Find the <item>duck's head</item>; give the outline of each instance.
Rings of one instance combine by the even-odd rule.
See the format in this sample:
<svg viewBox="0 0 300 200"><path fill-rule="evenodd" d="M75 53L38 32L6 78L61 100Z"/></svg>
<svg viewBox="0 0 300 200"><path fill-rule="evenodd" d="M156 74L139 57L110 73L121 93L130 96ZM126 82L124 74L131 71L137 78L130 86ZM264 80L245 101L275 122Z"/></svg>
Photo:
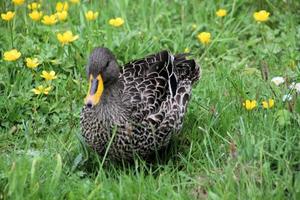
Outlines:
<svg viewBox="0 0 300 200"><path fill-rule="evenodd" d="M116 82L117 82L119 75L119 70L117 62L114 56L110 50L102 47L99 47L94 49L89 58L89 62L86 69L88 81L89 81L89 87L87 95L85 99L85 103L87 107L92 107L98 104L100 101L104 88L108 88Z"/></svg>

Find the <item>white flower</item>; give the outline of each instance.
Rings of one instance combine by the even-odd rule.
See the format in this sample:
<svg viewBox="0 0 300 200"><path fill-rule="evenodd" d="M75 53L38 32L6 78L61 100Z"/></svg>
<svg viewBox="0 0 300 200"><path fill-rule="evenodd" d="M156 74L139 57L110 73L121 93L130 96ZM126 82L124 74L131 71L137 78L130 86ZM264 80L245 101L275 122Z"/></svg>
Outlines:
<svg viewBox="0 0 300 200"><path fill-rule="evenodd" d="M296 83L295 88L298 94L299 92L300 94L300 83Z"/></svg>
<svg viewBox="0 0 300 200"><path fill-rule="evenodd" d="M300 93L300 83L298 83L292 82L290 86L288 87L292 90L296 90L297 93Z"/></svg>
<svg viewBox="0 0 300 200"><path fill-rule="evenodd" d="M277 86L278 86L286 81L285 80L283 77L275 77L271 79L271 83L272 82Z"/></svg>
<svg viewBox="0 0 300 200"><path fill-rule="evenodd" d="M282 99L284 102L287 101L291 101L292 100L292 96L289 94L285 94L287 95L284 95Z"/></svg>
<svg viewBox="0 0 300 200"><path fill-rule="evenodd" d="M289 85L289 89L294 90L292 89L296 89L295 88L296 83L294 82L293 82Z"/></svg>

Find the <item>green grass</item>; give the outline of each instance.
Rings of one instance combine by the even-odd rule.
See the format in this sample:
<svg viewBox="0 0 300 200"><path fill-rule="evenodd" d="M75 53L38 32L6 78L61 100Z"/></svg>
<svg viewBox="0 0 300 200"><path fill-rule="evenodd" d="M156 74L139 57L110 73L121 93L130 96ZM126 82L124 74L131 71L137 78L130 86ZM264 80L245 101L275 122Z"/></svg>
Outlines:
<svg viewBox="0 0 300 200"><path fill-rule="evenodd" d="M14 45L22 54L21 58L14 62L7 62L2 59L4 51L12 50L10 29L7 22L0 20L0 199L215 199L300 199L300 100L295 91L290 91L287 86L292 82L300 82L300 17L298 1L244 1L240 0L226 1L195 0L183 1L174 0L170 1L149 0L135 1L82 1L80 5L70 5L68 20L50 27L31 20L28 16L28 10L25 5L14 8L9 0L5 0L0 3L0 13L16 9L16 16L12 22ZM87 88L85 73L85 67L89 53L94 47L102 45L108 47L116 54L120 64L165 49L178 53L188 47L196 60L202 67L202 78L194 89L182 132L172 140L170 147L163 152L159 160L149 164L141 160L136 160L131 165L106 162L81 144L79 121L79 115ZM30 90L40 84L48 85L40 76L42 70L55 70L59 78L50 82L53 88L48 95L35 96ZM56 33L70 30L80 38L71 44L62 47L56 39ZM271 13L269 22L259 24L252 18L253 12L264 9ZM199 43L196 37L202 30L212 33L212 42L206 47ZM34 70L27 68L24 61L26 57L38 57L42 64ZM93 22L87 22L83 13L89 9L100 12L98 19ZM42 12L49 14L55 11L55 1L42 1ZM108 19L121 16L125 21L124 26L117 28L109 26ZM245 110L242 103L247 99L256 99L259 107L251 111ZM261 101L270 98L275 99L275 107L268 110L261 109ZM277 87L269 80L275 76L284 76L288 83ZM222 19L216 17L215 13L218 8L226 8L229 14ZM292 92L293 98L291 102L282 102L282 95ZM196 31L192 29L192 23L197 25ZM269 78L263 78L261 71Z"/></svg>

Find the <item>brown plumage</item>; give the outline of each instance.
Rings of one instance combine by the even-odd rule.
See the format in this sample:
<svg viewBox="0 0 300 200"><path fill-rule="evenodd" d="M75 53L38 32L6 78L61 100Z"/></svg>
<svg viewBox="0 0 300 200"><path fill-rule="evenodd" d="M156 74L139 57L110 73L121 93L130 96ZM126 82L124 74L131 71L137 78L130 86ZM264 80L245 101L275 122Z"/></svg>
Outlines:
<svg viewBox="0 0 300 200"><path fill-rule="evenodd" d="M167 145L172 135L178 133L182 126L184 116L191 93L192 84L199 80L200 69L193 59L187 59L185 54L173 55L167 51L163 51L131 62L125 65L120 71L117 62L111 51L106 48L96 48L91 54L87 68L87 73L88 77L96 77L100 74L103 80L104 89L99 101L96 105L92 105L89 101L83 108L81 114L81 126L82 134L88 144L101 155L105 152L114 132L115 134L108 152L109 157L115 159L123 159L127 160L132 159L135 154L144 157L158 150Z"/></svg>

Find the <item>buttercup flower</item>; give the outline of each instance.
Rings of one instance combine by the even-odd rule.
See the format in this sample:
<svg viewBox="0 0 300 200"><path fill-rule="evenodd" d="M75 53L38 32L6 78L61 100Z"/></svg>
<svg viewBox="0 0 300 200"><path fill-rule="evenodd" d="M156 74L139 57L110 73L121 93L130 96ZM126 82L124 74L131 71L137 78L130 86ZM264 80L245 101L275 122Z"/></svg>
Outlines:
<svg viewBox="0 0 300 200"><path fill-rule="evenodd" d="M124 20L122 18L118 17L117 18L111 19L109 20L109 24L115 27L119 27L123 25L124 24Z"/></svg>
<svg viewBox="0 0 300 200"><path fill-rule="evenodd" d="M68 3L69 2L58 2L56 5L56 10L57 12L68 11L69 6Z"/></svg>
<svg viewBox="0 0 300 200"><path fill-rule="evenodd" d="M271 79L271 83L272 82L277 86L278 86L286 81L285 80L283 77L275 77Z"/></svg>
<svg viewBox="0 0 300 200"><path fill-rule="evenodd" d="M58 77L54 74L56 74L55 71L49 71L51 72L43 71L42 70L42 74L41 77L48 81L56 79Z"/></svg>
<svg viewBox="0 0 300 200"><path fill-rule="evenodd" d="M262 101L262 107L265 109L269 109L273 107L274 107L274 100L272 99L267 100L269 101Z"/></svg>
<svg viewBox="0 0 300 200"><path fill-rule="evenodd" d="M22 5L24 2L24 0L12 0L12 2L16 5Z"/></svg>
<svg viewBox="0 0 300 200"><path fill-rule="evenodd" d="M270 13L265 10L260 10L262 11L256 12L253 14L254 19L258 22L264 22L268 20L269 18Z"/></svg>
<svg viewBox="0 0 300 200"><path fill-rule="evenodd" d="M28 9L32 10L36 10L40 8L41 5L39 3L35 2L34 2L30 4L28 4L27 8L28 6Z"/></svg>
<svg viewBox="0 0 300 200"><path fill-rule="evenodd" d="M21 55L21 53L15 49L12 49L12 50L4 52L4 58L2 58L6 61L14 61L18 59Z"/></svg>
<svg viewBox="0 0 300 200"><path fill-rule="evenodd" d="M57 18L61 21L62 21L66 20L68 15L67 11L66 11L62 10L64 11L58 12L56 14Z"/></svg>
<svg viewBox="0 0 300 200"><path fill-rule="evenodd" d="M26 65L27 67L32 69L36 68L39 64L39 62L37 58L32 58L34 59L28 58L26 58Z"/></svg>
<svg viewBox="0 0 300 200"><path fill-rule="evenodd" d="M43 94L48 95L50 90L51 90L51 86L47 87L45 87L41 85L38 86L38 87L31 90L33 93L34 91L34 94L38 95Z"/></svg>
<svg viewBox="0 0 300 200"><path fill-rule="evenodd" d="M202 32L198 34L197 37L200 42L205 45L209 44L211 41L211 34L208 32Z"/></svg>
<svg viewBox="0 0 300 200"><path fill-rule="evenodd" d="M257 104L256 100L246 100L243 104L243 105L246 109L247 110L252 110L257 107Z"/></svg>
<svg viewBox="0 0 300 200"><path fill-rule="evenodd" d="M80 0L69 0L70 2L76 4L80 3Z"/></svg>
<svg viewBox="0 0 300 200"><path fill-rule="evenodd" d="M227 10L223 9L219 9L216 13L217 16L219 17L223 17L227 15Z"/></svg>
<svg viewBox="0 0 300 200"><path fill-rule="evenodd" d="M189 48L185 48L184 51L184 53L189 53L190 51L190 49Z"/></svg>
<svg viewBox="0 0 300 200"><path fill-rule="evenodd" d="M43 14L41 11L34 10L34 12L33 10L30 14L29 12L29 16L32 20L36 21L40 20Z"/></svg>
<svg viewBox="0 0 300 200"><path fill-rule="evenodd" d="M98 12L94 12L90 10L89 11L85 13L85 16L87 20L92 21L90 20L95 20L98 16Z"/></svg>
<svg viewBox="0 0 300 200"><path fill-rule="evenodd" d="M50 15L45 15L43 18L42 23L44 23L46 25L53 25L57 23L57 20L56 15L52 15L48 16Z"/></svg>
<svg viewBox="0 0 300 200"><path fill-rule="evenodd" d="M15 15L15 12L8 11L7 13L3 13L1 14L1 18L6 21L9 21L13 19Z"/></svg>
<svg viewBox="0 0 300 200"><path fill-rule="evenodd" d="M70 31L65 31L67 32L60 34L62 33L58 33L57 36L57 38L62 45L68 44L78 39L80 37L77 35L72 35L74 34Z"/></svg>

